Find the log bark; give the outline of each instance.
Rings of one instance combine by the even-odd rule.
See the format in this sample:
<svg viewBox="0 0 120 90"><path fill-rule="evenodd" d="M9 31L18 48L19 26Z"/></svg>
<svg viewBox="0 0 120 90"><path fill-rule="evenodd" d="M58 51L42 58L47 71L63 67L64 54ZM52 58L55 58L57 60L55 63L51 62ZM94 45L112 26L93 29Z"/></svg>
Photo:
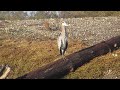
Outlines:
<svg viewBox="0 0 120 90"><path fill-rule="evenodd" d="M95 45L79 51L67 56L63 59L63 58L58 60L43 67L38 69L35 71L33 71L22 76L15 79L55 79L62 78L62 77L70 72L72 71L70 70L75 70L79 67L88 62L94 58L98 56L100 56L106 54L110 52L114 52L112 51L119 49L120 45L120 36L115 36L117 37L114 37L106 41L104 41Z"/></svg>

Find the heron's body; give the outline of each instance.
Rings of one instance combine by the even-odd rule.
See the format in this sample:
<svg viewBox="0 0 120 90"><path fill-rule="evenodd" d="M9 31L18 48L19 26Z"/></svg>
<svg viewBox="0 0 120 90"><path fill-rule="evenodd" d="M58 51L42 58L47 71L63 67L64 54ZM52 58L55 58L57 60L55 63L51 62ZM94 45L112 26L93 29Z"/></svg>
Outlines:
<svg viewBox="0 0 120 90"><path fill-rule="evenodd" d="M59 37L58 38L58 48L60 52L61 55L65 55L64 54L68 46L68 38L65 26L64 25L63 23L61 27L61 32Z"/></svg>
<svg viewBox="0 0 120 90"><path fill-rule="evenodd" d="M60 52L61 55L63 56L68 46L68 37L65 26L69 26L64 22L63 21L61 28L61 32L59 37L58 38L58 48ZM71 64L70 68L72 68L70 70L71 72L75 70L74 69L72 62L70 62ZM63 58L66 60L67 60L64 56Z"/></svg>
<svg viewBox="0 0 120 90"><path fill-rule="evenodd" d="M60 37L58 39L58 47L61 55L65 55L64 54L68 46L68 43L66 35L63 39L63 36L61 34Z"/></svg>

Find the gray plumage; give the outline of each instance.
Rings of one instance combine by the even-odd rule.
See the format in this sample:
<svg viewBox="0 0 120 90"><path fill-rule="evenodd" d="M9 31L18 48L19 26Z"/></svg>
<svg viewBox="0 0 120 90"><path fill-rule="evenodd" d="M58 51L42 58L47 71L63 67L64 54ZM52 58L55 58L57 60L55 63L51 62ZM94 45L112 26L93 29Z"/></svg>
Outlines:
<svg viewBox="0 0 120 90"><path fill-rule="evenodd" d="M58 38L58 48L60 52L61 55L65 55L64 54L68 46L68 37L65 26L69 26L64 22L63 21L61 28L61 32L59 37Z"/></svg>

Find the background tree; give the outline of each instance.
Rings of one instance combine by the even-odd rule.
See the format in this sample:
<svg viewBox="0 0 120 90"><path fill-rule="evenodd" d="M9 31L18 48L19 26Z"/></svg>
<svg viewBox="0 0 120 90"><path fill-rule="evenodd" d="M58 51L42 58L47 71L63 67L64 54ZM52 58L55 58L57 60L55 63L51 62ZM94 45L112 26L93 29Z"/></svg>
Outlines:
<svg viewBox="0 0 120 90"><path fill-rule="evenodd" d="M120 16L120 11L0 11L0 20L6 20L4 19L9 20L16 20L31 19L38 19L53 18L72 18L87 17L100 17L115 16Z"/></svg>

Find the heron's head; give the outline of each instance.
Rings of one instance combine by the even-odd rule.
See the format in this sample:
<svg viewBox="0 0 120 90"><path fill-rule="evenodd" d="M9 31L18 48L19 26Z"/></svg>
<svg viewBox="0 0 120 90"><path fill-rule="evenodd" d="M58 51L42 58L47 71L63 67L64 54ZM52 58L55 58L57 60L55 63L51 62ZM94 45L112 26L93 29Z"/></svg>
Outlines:
<svg viewBox="0 0 120 90"><path fill-rule="evenodd" d="M62 26L68 26L70 25L66 24L67 23L63 21L62 24Z"/></svg>

